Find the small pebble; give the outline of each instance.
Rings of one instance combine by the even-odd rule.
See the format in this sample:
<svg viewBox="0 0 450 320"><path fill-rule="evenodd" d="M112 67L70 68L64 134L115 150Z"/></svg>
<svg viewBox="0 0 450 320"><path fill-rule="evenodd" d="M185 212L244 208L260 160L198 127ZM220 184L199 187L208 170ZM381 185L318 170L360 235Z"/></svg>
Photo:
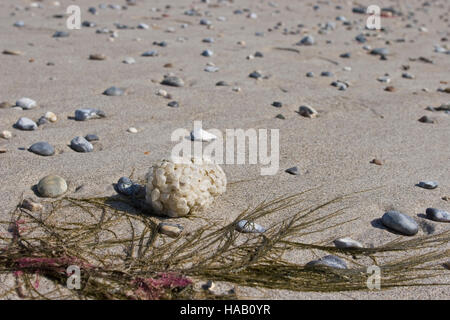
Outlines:
<svg viewBox="0 0 450 320"><path fill-rule="evenodd" d="M184 82L180 77L174 76L165 76L161 84L176 87L182 87L184 86Z"/></svg>
<svg viewBox="0 0 450 320"><path fill-rule="evenodd" d="M55 38L69 37L69 33L65 31L58 31L54 33L53 36Z"/></svg>
<svg viewBox="0 0 450 320"><path fill-rule="evenodd" d="M67 184L65 180L61 177L56 175L48 175L40 180L37 186L37 189L40 195L44 197L50 197L52 198L57 197L63 194L67 191Z"/></svg>
<svg viewBox="0 0 450 320"><path fill-rule="evenodd" d="M166 235L172 238L176 238L180 236L183 231L184 227L182 225L178 224L161 222L158 227L158 231L162 234Z"/></svg>
<svg viewBox="0 0 450 320"><path fill-rule="evenodd" d="M101 118L106 117L106 115L102 110L90 108L88 109L77 109L75 112L75 120L79 121L83 121L95 118Z"/></svg>
<svg viewBox="0 0 450 320"><path fill-rule="evenodd" d="M306 75L308 77L314 77L314 73L312 72L307 72Z"/></svg>
<svg viewBox="0 0 450 320"><path fill-rule="evenodd" d="M315 42L314 37L310 35L308 35L306 36L300 40L301 41L296 44L298 45L308 45L306 46L313 45Z"/></svg>
<svg viewBox="0 0 450 320"><path fill-rule="evenodd" d="M147 51L142 54L142 56L147 57L153 57L158 56L158 52L155 50L149 50L151 51Z"/></svg>
<svg viewBox="0 0 450 320"><path fill-rule="evenodd" d="M114 86L107 89L103 92L104 95L111 96L122 96L125 92L126 91L120 88L118 88Z"/></svg>
<svg viewBox="0 0 450 320"><path fill-rule="evenodd" d="M6 130L5 130L1 132L0 133L0 138L7 139L11 139L12 137L12 133L10 131Z"/></svg>
<svg viewBox="0 0 450 320"><path fill-rule="evenodd" d="M375 48L370 51L370 54L375 55L385 56L389 54L389 50L386 48Z"/></svg>
<svg viewBox="0 0 450 320"><path fill-rule="evenodd" d="M131 127L126 130L130 133L137 133L138 131L136 128L132 127Z"/></svg>
<svg viewBox="0 0 450 320"><path fill-rule="evenodd" d="M236 226L236 230L239 232L244 233L263 233L267 230L265 228L260 225L253 222L250 222L246 220L240 220L237 224Z"/></svg>
<svg viewBox="0 0 450 320"><path fill-rule="evenodd" d="M282 106L282 103L277 101L274 101L272 104L272 106L279 108L283 107Z"/></svg>
<svg viewBox="0 0 450 320"><path fill-rule="evenodd" d="M337 248L363 248L363 245L357 241L354 240L350 238L340 238L333 241L333 242Z"/></svg>
<svg viewBox="0 0 450 320"><path fill-rule="evenodd" d="M323 71L322 73L321 71L321 76L326 77L333 77L334 75L332 72L328 71Z"/></svg>
<svg viewBox="0 0 450 320"><path fill-rule="evenodd" d="M433 208L427 208L426 211L426 215L429 219L440 222L450 222L450 213L446 211Z"/></svg>
<svg viewBox="0 0 450 320"><path fill-rule="evenodd" d="M90 60L100 60L98 61L106 60L107 58L107 56L103 54L91 54L89 57Z"/></svg>
<svg viewBox="0 0 450 320"><path fill-rule="evenodd" d="M44 118L53 123L57 121L57 116L52 112L46 112L44 116Z"/></svg>
<svg viewBox="0 0 450 320"><path fill-rule="evenodd" d="M284 120L286 119L284 115L280 114L277 114L275 118L279 119Z"/></svg>
<svg viewBox="0 0 450 320"><path fill-rule="evenodd" d="M46 142L37 142L30 146L31 147L27 150L29 151L42 156L51 156L55 154L55 150L53 146Z"/></svg>
<svg viewBox="0 0 450 320"><path fill-rule="evenodd" d="M143 187L140 185L135 183L130 179L127 177L121 177L115 186L116 191L120 194L127 196L137 195L141 192Z"/></svg>
<svg viewBox="0 0 450 320"><path fill-rule="evenodd" d="M397 211L387 211L382 217L381 222L387 227L405 235L411 236L416 234L418 231L418 225L416 221L411 217Z"/></svg>
<svg viewBox="0 0 450 320"><path fill-rule="evenodd" d="M220 81L216 83L216 86L230 86L230 84L228 82L224 81Z"/></svg>
<svg viewBox="0 0 450 320"><path fill-rule="evenodd" d="M420 188L431 189L436 189L438 187L438 183L433 181L420 181L417 186L422 187Z"/></svg>
<svg viewBox="0 0 450 320"><path fill-rule="evenodd" d="M14 105L8 102L3 102L1 103L0 104L0 109L9 108L13 107Z"/></svg>
<svg viewBox="0 0 450 320"><path fill-rule="evenodd" d="M136 63L135 59L132 57L126 57L123 61L124 64L132 64Z"/></svg>
<svg viewBox="0 0 450 320"><path fill-rule="evenodd" d="M16 101L16 105L24 110L28 110L33 108L37 106L36 101L33 100L28 98L22 98Z"/></svg>
<svg viewBox="0 0 450 320"><path fill-rule="evenodd" d="M36 130L38 127L36 123L32 120L28 118L24 117L22 117L15 123L14 127L21 130L31 131L32 130Z"/></svg>
<svg viewBox="0 0 450 320"><path fill-rule="evenodd" d="M85 136L85 139L90 142L94 141L98 141L99 139L99 137L97 135L93 134L89 134Z"/></svg>
<svg viewBox="0 0 450 320"><path fill-rule="evenodd" d="M309 106L303 105L305 106L300 106L299 109L298 113L303 116L305 117L312 118L316 118L318 114L318 113L316 110Z"/></svg>
<svg viewBox="0 0 450 320"><path fill-rule="evenodd" d="M424 123L433 124L435 121L431 118L427 116L424 116L419 119L417 120L420 122Z"/></svg>
<svg viewBox="0 0 450 320"><path fill-rule="evenodd" d="M170 107L177 108L179 107L179 103L176 101L172 101L168 103L169 108Z"/></svg>
<svg viewBox="0 0 450 320"><path fill-rule="evenodd" d="M213 51L209 50L205 50L200 54L205 57L209 57L213 56Z"/></svg>
<svg viewBox="0 0 450 320"><path fill-rule="evenodd" d="M292 175L299 175L300 173L299 168L296 166L289 168L284 171Z"/></svg>
<svg viewBox="0 0 450 320"><path fill-rule="evenodd" d="M382 166L381 165L383 164L381 160L377 159L373 159L370 163L378 165Z"/></svg>
<svg viewBox="0 0 450 320"><path fill-rule="evenodd" d="M396 91L395 87L391 86L386 87L384 90L390 92L395 92Z"/></svg>
<svg viewBox="0 0 450 320"><path fill-rule="evenodd" d="M74 150L78 152L82 152L83 153L88 152L92 152L93 150L93 145L83 137L80 136L76 136L78 137L73 138L70 143L70 147Z"/></svg>
<svg viewBox="0 0 450 320"><path fill-rule="evenodd" d="M327 267L331 268L340 269L347 269L347 265L346 265L345 261L338 257L333 255L328 255L316 260L314 260L309 262L304 266L307 268Z"/></svg>
<svg viewBox="0 0 450 320"><path fill-rule="evenodd" d="M262 75L260 71L255 71L249 74L250 79L251 78L258 79L262 77Z"/></svg>
<svg viewBox="0 0 450 320"><path fill-rule="evenodd" d="M211 73L218 72L219 70L219 68L215 66L208 66L206 67L205 67L204 71L207 72Z"/></svg>

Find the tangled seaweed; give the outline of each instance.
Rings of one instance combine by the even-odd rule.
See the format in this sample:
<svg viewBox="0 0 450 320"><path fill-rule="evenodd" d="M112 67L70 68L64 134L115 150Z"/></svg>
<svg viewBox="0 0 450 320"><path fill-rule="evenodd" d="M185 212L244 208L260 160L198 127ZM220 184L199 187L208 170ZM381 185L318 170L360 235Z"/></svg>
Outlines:
<svg viewBox="0 0 450 320"><path fill-rule="evenodd" d="M0 249L0 275L13 275L16 283L3 293L3 297L13 294L30 299L200 299L204 298L235 299L237 294L217 295L194 288L194 280L208 280L223 281L242 286L299 291L332 292L341 291L367 290L367 267L358 262L367 258L382 269L382 289L407 286L449 285L429 280L446 272L441 263L449 256L449 250L444 247L450 239L450 231L405 240L399 239L375 248L357 248L341 249L316 243L301 242L307 236L340 226L354 220L343 220L345 208L332 209L348 197L339 197L315 206L305 206L305 200L311 190L294 195L263 202L254 208L245 210L230 223L223 226L204 224L176 239L170 239L158 233L158 224L153 216L132 208L130 200L122 197L81 199L66 197L48 202L43 212L32 212L18 206L12 214L12 220L0 222L9 225L9 234L0 235L0 240L6 245ZM342 270L327 268L308 268L284 258L287 252L306 250L339 255L351 263L351 268ZM281 221L269 227L264 234L241 234L235 231L236 223L243 219L254 221L275 215L284 217ZM68 275L67 268L74 265L81 269L80 288L74 291L67 288ZM41 286L39 281L44 277L51 285ZM409 254L418 249L422 249L421 254Z"/></svg>

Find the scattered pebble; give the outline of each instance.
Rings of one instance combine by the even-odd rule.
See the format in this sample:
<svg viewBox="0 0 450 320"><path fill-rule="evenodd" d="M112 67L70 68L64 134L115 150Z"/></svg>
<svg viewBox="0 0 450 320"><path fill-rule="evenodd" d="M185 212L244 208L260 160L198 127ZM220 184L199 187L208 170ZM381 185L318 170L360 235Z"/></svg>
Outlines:
<svg viewBox="0 0 450 320"><path fill-rule="evenodd" d="M37 189L40 195L44 197L50 197L52 198L57 197L63 194L67 191L67 184L65 180L61 177L56 175L48 175L40 180L37 186Z"/></svg>
<svg viewBox="0 0 450 320"><path fill-rule="evenodd" d="M304 266L307 268L317 268L326 267L338 269L347 269L347 265L346 265L345 261L338 257L333 255L328 255L316 260L314 260L309 262Z"/></svg>
<svg viewBox="0 0 450 320"><path fill-rule="evenodd" d="M137 133L138 131L136 128L132 127L131 127L126 130L130 133Z"/></svg>
<svg viewBox="0 0 450 320"><path fill-rule="evenodd" d="M73 138L70 143L70 147L74 150L78 152L82 152L83 153L88 152L92 152L93 150L93 145L83 137L80 136L76 136L78 137Z"/></svg>
<svg viewBox="0 0 450 320"><path fill-rule="evenodd" d="M151 50L144 52L142 55L142 56L147 57L154 57L159 55L157 51L155 50Z"/></svg>
<svg viewBox="0 0 450 320"><path fill-rule="evenodd" d="M12 137L12 133L10 131L6 130L5 130L1 132L0 133L0 138L7 139L11 139Z"/></svg>
<svg viewBox="0 0 450 320"><path fill-rule="evenodd" d="M83 121L96 118L102 118L106 117L106 115L102 110L90 108L88 109L77 109L75 112L75 120L79 121Z"/></svg>
<svg viewBox="0 0 450 320"><path fill-rule="evenodd" d="M209 50L205 50L200 54L205 57L209 57L213 56L213 51Z"/></svg>
<svg viewBox="0 0 450 320"><path fill-rule="evenodd" d="M375 164L381 166L383 164L381 160L377 159L372 159L370 163Z"/></svg>
<svg viewBox="0 0 450 320"><path fill-rule="evenodd" d="M183 231L184 227L182 225L178 224L161 222L158 226L158 231L162 234L166 235L172 238L176 238L180 236Z"/></svg>
<svg viewBox="0 0 450 320"><path fill-rule="evenodd" d="M36 130L38 127L36 123L32 120L28 118L24 117L22 117L15 123L14 127L21 130L29 131Z"/></svg>
<svg viewBox="0 0 450 320"><path fill-rule="evenodd" d="M305 117L312 118L316 118L318 114L318 113L316 110L309 106L305 105L301 106L300 105L298 113L303 116Z"/></svg>
<svg viewBox="0 0 450 320"><path fill-rule="evenodd" d="M296 166L289 168L285 170L288 173L292 175L299 175L300 173L300 171L298 167Z"/></svg>
<svg viewBox="0 0 450 320"><path fill-rule="evenodd" d="M446 211L433 208L427 208L426 211L426 215L429 219L440 222L450 222L450 213Z"/></svg>
<svg viewBox="0 0 450 320"><path fill-rule="evenodd" d="M28 110L33 108L37 106L36 101L33 100L28 98L22 98L16 101L16 105L24 110Z"/></svg>
<svg viewBox="0 0 450 320"><path fill-rule="evenodd" d="M283 107L282 106L282 103L277 101L274 101L272 104L272 106L279 108Z"/></svg>
<svg viewBox="0 0 450 320"><path fill-rule="evenodd" d="M309 35L306 36L300 40L301 41L296 44L298 45L307 45L307 46L315 44L315 40L313 36Z"/></svg>
<svg viewBox="0 0 450 320"><path fill-rule="evenodd" d="M419 119L418 120L419 122L431 124L435 123L435 121L431 118L427 116L424 116Z"/></svg>
<svg viewBox="0 0 450 320"><path fill-rule="evenodd" d="M29 151L42 156L51 156L55 154L55 150L53 146L46 142L37 142L30 146Z"/></svg>
<svg viewBox="0 0 450 320"><path fill-rule="evenodd" d="M438 183L433 181L422 181L420 182L419 182L417 186L418 186L425 189L434 189L438 187Z"/></svg>
<svg viewBox="0 0 450 320"><path fill-rule="evenodd" d="M121 177L115 186L116 191L120 194L127 196L137 195L141 192L143 187L140 185L135 183L130 179L127 177Z"/></svg>
<svg viewBox="0 0 450 320"><path fill-rule="evenodd" d="M245 233L263 233L267 230L265 228L258 224L253 222L250 222L246 220L241 220L237 223L236 228L236 229L238 232Z"/></svg>
<svg viewBox="0 0 450 320"><path fill-rule="evenodd" d="M10 108L14 106L14 105L8 102L3 102L1 103L0 104L0 109Z"/></svg>
<svg viewBox="0 0 450 320"><path fill-rule="evenodd" d="M85 139L90 142L94 141L98 141L99 139L99 137L97 135L93 134L89 134L85 136Z"/></svg>
<svg viewBox="0 0 450 320"><path fill-rule="evenodd" d="M176 87L182 87L184 86L184 82L180 77L174 76L165 76L161 84Z"/></svg>
<svg viewBox="0 0 450 320"><path fill-rule="evenodd" d="M103 54L91 54L89 57L90 60L96 60L100 61L108 59L107 58L107 56Z"/></svg>
<svg viewBox="0 0 450 320"><path fill-rule="evenodd" d="M255 71L249 74L250 79L251 78L258 79L262 77L262 75L260 71Z"/></svg>
<svg viewBox="0 0 450 320"><path fill-rule="evenodd" d="M176 101L172 101L168 103L169 108L170 107L177 108L179 107L179 103Z"/></svg>
<svg viewBox="0 0 450 320"><path fill-rule="evenodd" d="M136 63L135 59L132 57L126 57L123 61L123 63L128 64L132 64Z"/></svg>
<svg viewBox="0 0 450 320"><path fill-rule="evenodd" d="M363 246L361 243L350 238L340 238L333 241L333 242L337 248L363 248Z"/></svg>
<svg viewBox="0 0 450 320"><path fill-rule="evenodd" d="M387 211L382 217L381 221L385 226L398 232L402 234L410 236L415 235L418 231L418 225L416 221L411 217L397 211Z"/></svg>
<svg viewBox="0 0 450 320"><path fill-rule="evenodd" d="M124 95L125 92L126 91L120 88L118 88L114 86L107 89L103 92L104 95L111 96L120 96Z"/></svg>

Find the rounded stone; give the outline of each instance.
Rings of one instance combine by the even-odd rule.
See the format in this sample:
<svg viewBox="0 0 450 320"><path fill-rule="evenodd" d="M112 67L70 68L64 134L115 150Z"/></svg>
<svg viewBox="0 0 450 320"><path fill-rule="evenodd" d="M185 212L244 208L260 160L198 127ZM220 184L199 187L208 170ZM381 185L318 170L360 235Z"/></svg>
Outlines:
<svg viewBox="0 0 450 320"><path fill-rule="evenodd" d="M55 154L55 150L53 146L46 142L37 142L30 146L29 151L42 156L51 156Z"/></svg>
<svg viewBox="0 0 450 320"><path fill-rule="evenodd" d="M30 119L25 117L21 117L15 124L16 129L31 131L31 130L35 130L37 129L37 125L34 121Z"/></svg>
<svg viewBox="0 0 450 320"><path fill-rule="evenodd" d="M72 149L78 152L92 152L93 150L93 145L88 141L84 138L80 136L78 136L71 140L71 141L70 145Z"/></svg>
<svg viewBox="0 0 450 320"><path fill-rule="evenodd" d="M435 221L442 222L450 222L450 213L446 211L437 209L435 208L427 208L426 210L426 214L427 218Z"/></svg>
<svg viewBox="0 0 450 320"><path fill-rule="evenodd" d="M338 257L333 255L328 255L316 260L311 261L305 265L308 268L326 267L338 269L347 269L347 265L346 265L345 261Z"/></svg>
<svg viewBox="0 0 450 320"><path fill-rule="evenodd" d="M50 197L52 198L57 197L63 194L67 191L67 184L65 180L61 177L56 175L48 175L40 180L37 186L37 189L40 195L44 197Z"/></svg>
<svg viewBox="0 0 450 320"><path fill-rule="evenodd" d="M410 236L415 235L418 231L418 225L416 221L411 217L397 211L387 211L383 216L381 220L383 224L387 227L396 231L402 234Z"/></svg>

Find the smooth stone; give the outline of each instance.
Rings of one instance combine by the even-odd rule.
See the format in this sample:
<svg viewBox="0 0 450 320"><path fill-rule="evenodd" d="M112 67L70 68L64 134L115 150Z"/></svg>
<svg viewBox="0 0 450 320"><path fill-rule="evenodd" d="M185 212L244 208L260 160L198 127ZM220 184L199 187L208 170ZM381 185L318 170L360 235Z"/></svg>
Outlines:
<svg viewBox="0 0 450 320"><path fill-rule="evenodd" d="M24 26L26 24L22 21L18 21L14 23L13 26L15 27L19 27L19 28Z"/></svg>
<svg viewBox="0 0 450 320"><path fill-rule="evenodd" d="M450 222L450 213L446 211L437 209L435 208L427 208L426 211L426 215L429 219L440 222Z"/></svg>
<svg viewBox="0 0 450 320"><path fill-rule="evenodd" d="M205 57L209 57L213 56L213 51L209 50L205 50L200 54Z"/></svg>
<svg viewBox="0 0 450 320"><path fill-rule="evenodd" d="M257 71L255 71L249 74L250 79L251 78L258 79L262 77L262 76L261 72Z"/></svg>
<svg viewBox="0 0 450 320"><path fill-rule="evenodd" d="M277 101L274 101L272 104L272 106L279 108L283 107L282 106L282 103Z"/></svg>
<svg viewBox="0 0 450 320"><path fill-rule="evenodd" d="M333 242L337 248L363 248L363 245L359 242L350 238L340 238L333 241Z"/></svg>
<svg viewBox="0 0 450 320"><path fill-rule="evenodd" d="M414 219L409 216L404 214L397 211L387 211L382 217L381 222L387 227L405 235L411 236L416 234L418 231L418 224Z"/></svg>
<svg viewBox="0 0 450 320"><path fill-rule="evenodd" d="M58 31L54 33L53 36L55 38L68 37L69 35L69 33L65 31Z"/></svg>
<svg viewBox="0 0 450 320"><path fill-rule="evenodd" d="M92 152L93 150L93 145L83 137L79 136L77 136L71 140L70 147L74 150L78 152Z"/></svg>
<svg viewBox="0 0 450 320"><path fill-rule="evenodd" d="M88 21L83 21L82 24L83 27L95 27L96 25L96 23Z"/></svg>
<svg viewBox="0 0 450 320"><path fill-rule="evenodd" d="M177 108L179 107L179 103L176 101L172 101L168 103L169 108L170 107Z"/></svg>
<svg viewBox="0 0 450 320"><path fill-rule="evenodd" d="M126 92L122 89L114 86L107 89L103 92L104 95L111 96L121 96Z"/></svg>
<svg viewBox="0 0 450 320"><path fill-rule="evenodd" d="M98 61L106 60L107 58L107 56L103 54L91 54L89 57L90 60L100 60Z"/></svg>
<svg viewBox="0 0 450 320"><path fill-rule="evenodd" d="M32 120L28 118L24 117L21 117L15 124L14 126L19 129L28 131L35 130L38 128L37 124Z"/></svg>
<svg viewBox="0 0 450 320"><path fill-rule="evenodd" d="M206 131L201 128L197 128L192 131L191 130L190 136L192 141L197 141L208 142L217 139L217 136L214 135Z"/></svg>
<svg viewBox="0 0 450 320"><path fill-rule="evenodd" d="M33 100L28 98L22 98L16 101L16 106L20 107L25 110L31 109L37 106L36 101Z"/></svg>
<svg viewBox="0 0 450 320"><path fill-rule="evenodd" d="M423 116L417 120L420 122L423 123L433 124L435 121L431 118L427 116Z"/></svg>
<svg viewBox="0 0 450 320"><path fill-rule="evenodd" d="M151 57L158 56L158 52L155 50L149 50L151 51L147 51L142 54L142 56L147 57Z"/></svg>
<svg viewBox="0 0 450 320"><path fill-rule="evenodd" d="M422 181L420 182L419 182L418 186L422 188L429 189L434 189L438 187L438 183L433 181Z"/></svg>
<svg viewBox="0 0 450 320"><path fill-rule="evenodd" d="M326 77L332 77L335 75L331 72L327 71L323 71L322 73L321 71L321 76Z"/></svg>
<svg viewBox="0 0 450 320"><path fill-rule="evenodd" d="M365 43L367 41L366 37L362 34L360 34L356 36L355 39L357 41L360 43Z"/></svg>
<svg viewBox="0 0 450 320"><path fill-rule="evenodd" d="M158 226L158 231L162 234L166 235L172 238L176 238L180 236L183 231L184 227L182 225L178 224L161 222Z"/></svg>
<svg viewBox="0 0 450 320"><path fill-rule="evenodd" d="M50 111L45 113L44 118L51 122L56 122L57 120L57 116L52 112Z"/></svg>
<svg viewBox="0 0 450 320"><path fill-rule="evenodd" d="M344 53L339 56L342 58L351 58L351 53L347 52L348 53Z"/></svg>
<svg viewBox="0 0 450 320"><path fill-rule="evenodd" d="M318 113L316 110L309 106L304 105L299 107L299 114L305 117L312 118L313 118L317 117Z"/></svg>
<svg viewBox="0 0 450 320"><path fill-rule="evenodd" d="M296 44L300 45L313 45L315 42L314 37L310 35L308 35L306 36L300 40L301 41Z"/></svg>
<svg viewBox="0 0 450 320"><path fill-rule="evenodd" d="M218 72L219 70L219 68L215 66L209 66L205 67L204 71L206 72L215 73L213 72Z"/></svg>
<svg viewBox="0 0 450 320"><path fill-rule="evenodd" d="M230 86L230 84L228 82L224 81L220 81L216 83L216 86Z"/></svg>
<svg viewBox="0 0 450 320"><path fill-rule="evenodd" d="M6 130L5 130L1 132L0 133L0 138L7 139L11 139L12 137L12 133L10 131Z"/></svg>
<svg viewBox="0 0 450 320"><path fill-rule="evenodd" d="M127 132L132 133L136 133L139 131L136 129L137 128L131 127L127 129Z"/></svg>
<svg viewBox="0 0 450 320"><path fill-rule="evenodd" d="M77 109L75 112L75 120L79 121L83 121L88 120L94 118L101 118L106 117L106 115L102 110L90 108L88 109Z"/></svg>
<svg viewBox="0 0 450 320"><path fill-rule="evenodd" d="M208 38L204 38L202 41L202 42L207 43L214 43L214 39L209 37Z"/></svg>
<svg viewBox="0 0 450 320"><path fill-rule="evenodd" d="M314 77L314 73L312 72L307 72L306 75L308 77Z"/></svg>
<svg viewBox="0 0 450 320"><path fill-rule="evenodd" d="M133 182L132 180L127 177L121 177L115 186L116 191L120 194L127 196L130 196L135 195L142 191L142 186Z"/></svg>
<svg viewBox="0 0 450 320"><path fill-rule="evenodd" d="M184 86L184 82L180 77L174 76L165 76L161 84L176 87L182 87Z"/></svg>
<svg viewBox="0 0 450 320"><path fill-rule="evenodd" d="M265 57L264 56L263 53L262 53L258 51L254 53L254 57L261 58Z"/></svg>
<svg viewBox="0 0 450 320"><path fill-rule="evenodd" d="M47 118L44 117L46 116L43 116L39 118L37 122L37 125L40 126L50 123L49 122Z"/></svg>
<svg viewBox="0 0 450 320"><path fill-rule="evenodd" d="M99 137L97 135L93 134L89 134L85 136L85 139L90 142L94 141L98 141L99 139Z"/></svg>
<svg viewBox="0 0 450 320"><path fill-rule="evenodd" d="M139 29L149 29L149 25L148 25L144 23L140 23L137 27Z"/></svg>
<svg viewBox="0 0 450 320"><path fill-rule="evenodd" d="M286 116L284 116L281 114L277 114L275 118L283 120L287 119L284 117Z"/></svg>
<svg viewBox="0 0 450 320"><path fill-rule="evenodd" d="M328 255L316 260L314 260L309 262L304 266L307 268L327 267L331 268L340 269L347 269L347 265L346 265L345 261L338 257L333 255Z"/></svg>
<svg viewBox="0 0 450 320"><path fill-rule="evenodd" d="M408 73L403 73L402 76L403 78L408 79L414 79L415 77L415 76Z"/></svg>
<svg viewBox="0 0 450 320"><path fill-rule="evenodd" d="M246 220L241 220L237 223L236 228L236 229L238 232L245 233L263 233L267 230L265 228L258 224L253 222L250 222Z"/></svg>
<svg viewBox="0 0 450 320"><path fill-rule="evenodd" d="M37 186L37 189L40 195L44 197L57 197L63 194L67 191L67 184L65 180L61 177L56 175L48 175L40 180Z"/></svg>
<svg viewBox="0 0 450 320"><path fill-rule="evenodd" d="M55 154L55 150L53 146L46 142L37 142L30 146L29 151L42 156L51 156Z"/></svg>
<svg viewBox="0 0 450 320"><path fill-rule="evenodd" d="M375 48L370 51L370 54L375 55L385 56L389 54L389 50L386 48Z"/></svg>
<svg viewBox="0 0 450 320"><path fill-rule="evenodd" d="M123 61L123 63L128 64L132 64L136 63L135 59L131 57L126 57Z"/></svg>
<svg viewBox="0 0 450 320"><path fill-rule="evenodd" d="M284 171L292 175L299 175L300 173L300 172L297 166L296 166L289 168Z"/></svg>

